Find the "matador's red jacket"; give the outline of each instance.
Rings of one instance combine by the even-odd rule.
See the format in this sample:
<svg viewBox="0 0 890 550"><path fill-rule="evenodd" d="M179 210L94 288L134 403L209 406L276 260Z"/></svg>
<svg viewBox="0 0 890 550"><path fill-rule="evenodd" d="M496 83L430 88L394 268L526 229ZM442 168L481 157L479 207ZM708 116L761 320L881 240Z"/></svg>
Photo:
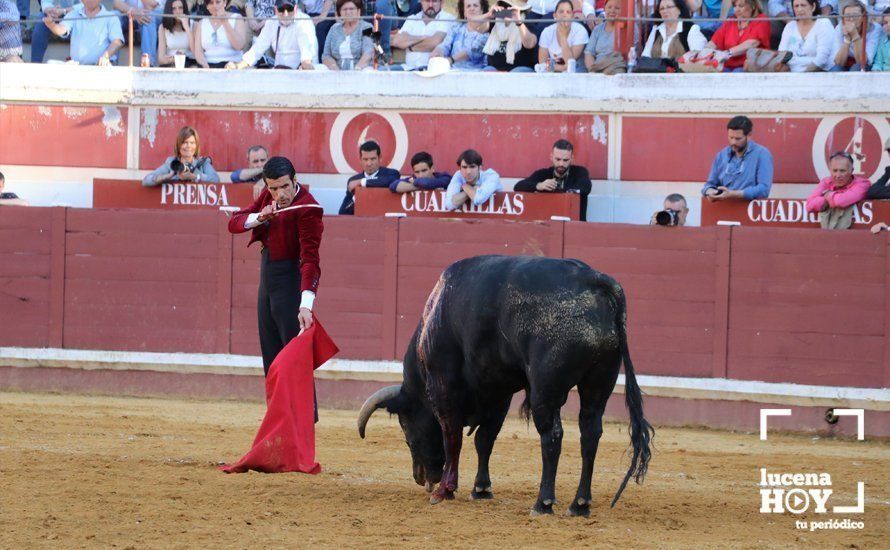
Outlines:
<svg viewBox="0 0 890 550"><path fill-rule="evenodd" d="M301 292L306 290L317 292L320 275L319 256L319 247L323 230L322 211L321 207L310 207L297 209L282 213L265 223L253 228L248 246L259 240L269 252L269 260L275 261L289 259L298 260L300 264L301 280ZM247 231L244 226L250 214L259 212L266 206L272 203L272 197L268 190L264 189L261 194L250 206L235 213L229 221L228 228L231 233L242 233ZM311 204L318 204L312 195L300 184L291 206Z"/></svg>

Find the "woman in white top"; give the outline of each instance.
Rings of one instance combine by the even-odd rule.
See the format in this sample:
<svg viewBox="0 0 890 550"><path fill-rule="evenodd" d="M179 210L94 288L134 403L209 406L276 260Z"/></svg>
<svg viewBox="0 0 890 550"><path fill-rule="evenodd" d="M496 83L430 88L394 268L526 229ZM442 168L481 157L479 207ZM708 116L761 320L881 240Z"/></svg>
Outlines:
<svg viewBox="0 0 890 550"><path fill-rule="evenodd" d="M707 42L699 26L691 23L691 14L684 0L660 0L658 7L658 17L662 20L652 31L648 38L642 54L643 57L677 59L688 51L698 51L704 48Z"/></svg>
<svg viewBox="0 0 890 550"><path fill-rule="evenodd" d="M164 17L158 29L158 66L170 66L174 64L174 54L184 54L194 64L194 57L191 50L192 39L191 34L191 22L185 15L185 0L167 0L164 7Z"/></svg>
<svg viewBox="0 0 890 550"><path fill-rule="evenodd" d="M779 50L792 52L793 56L787 65L792 72L829 71L833 64L832 56L834 45L834 29L828 18L811 19L820 13L819 0L793 0L792 8L796 19L789 22L783 29Z"/></svg>
<svg viewBox="0 0 890 550"><path fill-rule="evenodd" d="M226 0L207 0L206 4L212 18L201 19L197 22L193 30L194 38L193 49L197 63L204 68L224 68L227 63L241 61L242 51L246 43L247 27L241 15L226 12Z"/></svg>
<svg viewBox="0 0 890 550"><path fill-rule="evenodd" d="M577 64L576 67L583 67L583 63L577 63L583 52L589 38L588 34L583 25L573 21L573 5L571 0L559 0L554 11L553 17L557 22L547 27L542 31L539 42L538 57L539 63L547 64L552 59L552 72L566 72L570 60L574 60Z"/></svg>

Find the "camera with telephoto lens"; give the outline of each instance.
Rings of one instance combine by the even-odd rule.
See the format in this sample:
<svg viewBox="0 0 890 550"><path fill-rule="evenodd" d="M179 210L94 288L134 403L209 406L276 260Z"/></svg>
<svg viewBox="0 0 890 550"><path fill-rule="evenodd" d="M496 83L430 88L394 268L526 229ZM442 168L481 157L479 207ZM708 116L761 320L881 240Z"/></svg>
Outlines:
<svg viewBox="0 0 890 550"><path fill-rule="evenodd" d="M656 224L663 226L677 226L679 223L679 213L673 210L665 210L656 212L655 217Z"/></svg>
<svg viewBox="0 0 890 550"><path fill-rule="evenodd" d="M171 171L175 174L181 174L185 169L185 165L178 159L173 159L170 165Z"/></svg>

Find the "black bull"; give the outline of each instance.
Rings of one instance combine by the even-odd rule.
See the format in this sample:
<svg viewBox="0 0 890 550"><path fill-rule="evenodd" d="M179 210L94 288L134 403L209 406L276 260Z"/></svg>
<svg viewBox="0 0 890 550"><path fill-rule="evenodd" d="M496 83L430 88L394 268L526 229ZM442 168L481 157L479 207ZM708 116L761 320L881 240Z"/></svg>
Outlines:
<svg viewBox="0 0 890 550"><path fill-rule="evenodd" d="M626 333L626 299L619 283L579 261L528 257L478 256L453 263L443 273L429 297L403 360L403 384L381 389L367 400L358 417L359 434L364 437L367 421L378 407L397 415L411 451L416 482L430 488L439 483L429 500L434 504L453 497L458 484L458 464L464 425L475 431L478 469L471 497L492 498L488 464L494 443L506 416L514 393L526 390L525 411L530 413L541 440L543 468L538 498L531 513L551 513L555 498L555 481L563 432L559 413L572 387L577 386L580 405L582 467L578 490L569 508L570 515L588 515L591 501L591 481L606 403L614 388L623 359L626 374L625 393L633 452L630 466L612 502L613 507L631 477L641 484L647 470L654 431L644 417L641 395L629 356Z"/></svg>

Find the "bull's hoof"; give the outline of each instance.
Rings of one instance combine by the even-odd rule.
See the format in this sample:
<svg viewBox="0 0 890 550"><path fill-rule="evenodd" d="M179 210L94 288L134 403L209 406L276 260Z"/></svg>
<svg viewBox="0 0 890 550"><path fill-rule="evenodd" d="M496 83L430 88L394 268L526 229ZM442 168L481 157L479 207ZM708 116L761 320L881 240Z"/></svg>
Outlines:
<svg viewBox="0 0 890 550"><path fill-rule="evenodd" d="M567 515L573 517L589 517L590 513L590 501L583 499L579 498L572 502L572 503L567 511Z"/></svg>
<svg viewBox="0 0 890 550"><path fill-rule="evenodd" d="M430 499L430 504L434 505L439 503L445 500L454 500L454 492L443 488L439 487L431 494Z"/></svg>
<svg viewBox="0 0 890 550"><path fill-rule="evenodd" d="M471 498L474 500L488 500L493 499L493 494L492 490L490 486L486 487L474 487L471 493Z"/></svg>
<svg viewBox="0 0 890 550"><path fill-rule="evenodd" d="M536 503L531 511L531 516L552 515L553 513L553 507L554 501L550 500L544 500Z"/></svg>

